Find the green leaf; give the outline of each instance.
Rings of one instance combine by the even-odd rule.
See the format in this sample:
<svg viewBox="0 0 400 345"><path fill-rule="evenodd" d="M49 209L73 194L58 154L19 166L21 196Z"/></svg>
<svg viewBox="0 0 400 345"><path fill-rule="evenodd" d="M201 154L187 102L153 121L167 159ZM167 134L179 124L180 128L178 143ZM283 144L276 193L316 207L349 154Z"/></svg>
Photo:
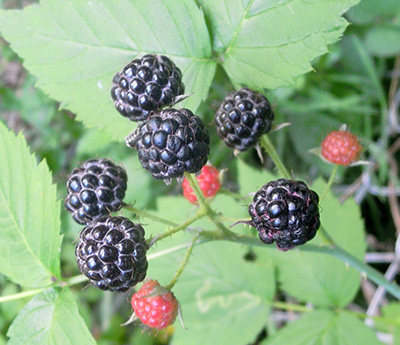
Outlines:
<svg viewBox="0 0 400 345"><path fill-rule="evenodd" d="M10 339L8 343L10 345L26 344L35 345L47 345L62 344L69 345L84 344L90 345L96 343L85 324L78 311L77 305L74 296L68 288L61 289L57 288L52 288L34 297L20 312L10 327L7 334Z"/></svg>
<svg viewBox="0 0 400 345"><path fill-rule="evenodd" d="M17 137L0 122L0 160L2 164L0 171L0 252L0 272L6 275L14 282L23 286L34 287L41 287L50 284L53 276L60 278L60 263L59 254L61 242L60 229L60 206L56 198L56 188L52 183L52 175L44 161L37 165L35 157L31 155L24 139L20 133Z"/></svg>
<svg viewBox="0 0 400 345"><path fill-rule="evenodd" d="M193 345L208 344L221 344L240 345L252 342L255 336L266 325L275 289L274 268L270 260L246 262L243 258L247 250L238 244L219 242L213 242L200 245L195 247L191 258L173 290L181 305L184 322L188 330L176 325L172 345L189 344ZM153 277L172 277L173 271L177 266L177 262L182 261L185 251L181 251L151 261L149 275Z"/></svg>
<svg viewBox="0 0 400 345"><path fill-rule="evenodd" d="M335 313L327 311L313 311L302 316L301 319L291 323L278 332L272 337L262 342L262 345L280 345L284 344L297 345L323 345L327 344L342 345L346 345L350 344L355 345L378 345L382 344L377 339L373 331L365 325L358 319L346 312Z"/></svg>
<svg viewBox="0 0 400 345"><path fill-rule="evenodd" d="M195 111L201 102L207 95L217 65L212 59L210 40L202 12L192 1L164 0L141 1L137 0L123 0L111 3L105 0L80 1L76 0L61 3L57 0L42 0L39 5L32 5L20 10L0 11L0 31L16 53L24 60L24 65L30 72L38 77L37 85L66 108L77 114L77 118L90 127L97 126L111 134L114 139L121 141L132 129L129 120L123 118L114 108L110 95L111 84L113 75L132 59L139 55L149 52L168 55L182 71L187 93L194 94L181 104Z"/></svg>
<svg viewBox="0 0 400 345"><path fill-rule="evenodd" d="M198 0L210 22L214 48L221 56L223 66L234 83L240 83L255 88L275 88L294 83L294 77L312 70L310 62L315 58L327 52L327 45L337 41L345 30L347 23L341 16L348 8L356 4L360 0L330 0L326 1L314 0L310 1L282 0L265 1L257 0L225 0L221 1L209 0Z"/></svg>
<svg viewBox="0 0 400 345"><path fill-rule="evenodd" d="M344 307L353 299L359 288L360 282L360 274L355 270L347 266L341 261L335 258L322 254L303 251L299 248L287 252L271 251L279 268L279 278L285 291L303 302L310 302L316 305L325 307L330 306ZM364 227L359 207L352 198L342 204L329 192L320 203L321 217L321 224L338 245L362 261L366 249L366 245L363 231ZM320 180L311 187L321 196L326 187L325 183ZM308 242L315 245L323 245L319 230L315 239Z"/></svg>
<svg viewBox="0 0 400 345"><path fill-rule="evenodd" d="M172 290L181 304L183 318L188 331L176 324L172 344L189 344L193 345L208 344L222 344L241 345L253 341L255 336L267 323L270 307L275 291L274 267L268 258L258 261L245 261L243 258L248 249L238 244L218 241L196 245L185 269ZM168 284L178 267L192 238L190 231L174 234L174 235L156 243L148 252L149 262L148 276L157 279L163 285ZM172 220L178 224L193 216L198 208L189 203L185 198L176 196L157 198L157 215ZM146 235L155 235L167 231L167 226L146 219ZM213 231L216 227L206 218L197 221L189 226L192 230L200 228ZM220 210L225 209L226 196L217 196L211 206ZM232 205L238 210L238 205Z"/></svg>
<svg viewBox="0 0 400 345"><path fill-rule="evenodd" d="M244 163L243 161L239 160L237 164L238 172L238 183L240 187L240 193L243 197L247 196L247 199L251 202L254 193L258 191L262 186L269 182L278 178L277 176L272 173L268 171L262 170L257 170Z"/></svg>
<svg viewBox="0 0 400 345"><path fill-rule="evenodd" d="M385 25L373 26L368 32L366 36L365 43L367 48L369 52L375 55L383 57L390 57L400 53L400 26L390 25Z"/></svg>

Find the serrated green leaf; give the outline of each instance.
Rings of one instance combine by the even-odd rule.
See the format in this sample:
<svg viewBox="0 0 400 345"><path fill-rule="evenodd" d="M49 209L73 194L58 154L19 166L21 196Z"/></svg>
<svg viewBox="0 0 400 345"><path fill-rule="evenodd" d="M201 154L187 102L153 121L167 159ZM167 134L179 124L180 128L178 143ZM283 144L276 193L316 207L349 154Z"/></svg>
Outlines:
<svg viewBox="0 0 400 345"><path fill-rule="evenodd" d="M282 284L282 288L291 295L304 302L310 302L323 307L331 306L344 307L353 299L359 288L360 282L360 276L358 272L338 259L322 254L307 252L299 248L284 253L276 251L272 252L279 268L279 279ZM366 245L363 231L364 227L359 206L351 198L342 204L329 192L320 203L321 224L337 244L362 261L365 253ZM311 187L321 196L327 184L320 180ZM323 245L319 231L316 237L308 243L315 245Z"/></svg>
<svg viewBox="0 0 400 345"><path fill-rule="evenodd" d="M24 59L24 65L30 72L38 77L37 85L66 108L77 114L77 118L90 127L97 126L111 134L114 139L121 141L133 129L128 119L123 119L114 108L110 95L112 76L134 57L148 52L164 54L172 58L182 71L187 93L194 94L180 105L196 110L206 96L215 72L216 64L211 58L210 40L202 12L192 1L164 0L141 1L137 0L124 0L116 2L101 0L60 2L56 0L42 0L39 5L32 5L21 10L0 11L0 31L17 54Z"/></svg>
<svg viewBox="0 0 400 345"><path fill-rule="evenodd" d="M210 22L214 45L214 49L220 53L223 66L234 83L240 83L255 88L275 88L293 83L293 77L307 72L312 69L310 62L315 58L327 52L327 45L337 41L345 30L347 23L341 16L348 8L356 4L360 0L330 0L326 1L314 0L310 1L284 0L263 1L259 0L225 0L221 1L207 0L198 0Z"/></svg>
<svg viewBox="0 0 400 345"><path fill-rule="evenodd" d="M346 345L350 344L355 345L378 345L382 344L377 339L373 331L365 325L358 319L346 312L335 313L327 311L315 311L305 314L298 320L289 324L278 332L272 337L262 342L262 345L280 345L284 344L297 345L329 345Z"/></svg>
<svg viewBox="0 0 400 345"><path fill-rule="evenodd" d="M71 345L81 344L90 345L96 343L85 324L78 311L75 298L69 289L52 288L34 297L20 312L10 327L7 334L10 339L8 343L10 345L28 344L33 345L52 345L56 344Z"/></svg>
<svg viewBox="0 0 400 345"><path fill-rule="evenodd" d="M0 170L0 252L0 272L6 275L14 282L23 286L34 287L41 287L50 284L53 276L60 278L60 263L59 254L61 242L60 229L60 207L56 197L56 189L52 182L52 176L45 162L37 165L35 157L31 155L24 139L20 133L17 137L0 122L0 160L3 166Z"/></svg>

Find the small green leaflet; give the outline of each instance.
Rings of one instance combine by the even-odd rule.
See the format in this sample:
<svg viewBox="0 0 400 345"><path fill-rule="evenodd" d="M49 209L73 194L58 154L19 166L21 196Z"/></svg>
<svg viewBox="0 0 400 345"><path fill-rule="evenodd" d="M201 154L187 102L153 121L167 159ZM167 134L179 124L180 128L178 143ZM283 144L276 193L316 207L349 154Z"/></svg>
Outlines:
<svg viewBox="0 0 400 345"><path fill-rule="evenodd" d="M52 288L34 297L20 312L9 328L7 335L10 339L8 345L15 345L25 344L34 345L52 345L56 344L71 345L83 344L88 345L97 344L90 333L78 311L77 305L74 296L68 288Z"/></svg>
<svg viewBox="0 0 400 345"><path fill-rule="evenodd" d="M299 320L291 323L279 331L272 337L262 342L262 345L281 345L285 344L296 345L326 345L330 344L335 345L346 345L350 344L355 345L381 345L372 330L363 324L363 322L346 312L335 313L327 310L313 311L309 313L305 313Z"/></svg>
<svg viewBox="0 0 400 345"><path fill-rule="evenodd" d="M134 128L134 124L120 115L114 108L110 93L113 75L132 59L145 53L153 53L164 54L170 57L182 71L187 93L194 94L178 106L190 107L194 112L206 96L215 72L216 64L212 59L210 40L202 12L192 1L168 0L141 1L137 0L124 0L111 2L105 0L73 1L44 0L38 5L32 5L20 10L0 10L0 32L10 43L12 48L24 61L24 66L33 74L38 77L37 85L49 95L60 102L62 107L67 108L77 114L77 118L90 127L97 126L111 134L114 139L121 141Z"/></svg>
<svg viewBox="0 0 400 345"><path fill-rule="evenodd" d="M50 284L53 276L60 278L60 248L61 244L60 227L60 205L56 198L56 188L52 183L52 176L44 161L37 165L35 157L31 155L24 139L20 133L17 137L0 122L0 160L3 164L0 173L0 272L8 277L14 282L26 287L42 287Z"/></svg>
<svg viewBox="0 0 400 345"><path fill-rule="evenodd" d="M340 16L360 0L330 0L326 1L316 0L272 0L268 1L258 0L197 0L203 9L211 27L214 48L220 55L223 65L229 76L234 83L239 83L255 88L275 88L292 84L294 77L312 70L310 61L327 52L327 45L339 40L347 25L347 21Z"/></svg>

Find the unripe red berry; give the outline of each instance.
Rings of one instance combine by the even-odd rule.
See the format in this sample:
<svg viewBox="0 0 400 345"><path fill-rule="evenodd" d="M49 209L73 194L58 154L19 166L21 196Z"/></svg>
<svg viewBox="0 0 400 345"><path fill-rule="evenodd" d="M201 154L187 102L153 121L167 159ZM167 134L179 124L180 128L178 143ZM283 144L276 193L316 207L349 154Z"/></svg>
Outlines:
<svg viewBox="0 0 400 345"><path fill-rule="evenodd" d="M327 160L332 163L340 165L348 165L358 160L362 151L362 147L357 137L353 134L347 131L341 131L334 131L328 134L322 143L322 156Z"/></svg>
<svg viewBox="0 0 400 345"><path fill-rule="evenodd" d="M159 285L158 281L150 280L143 285L140 290L133 295L131 299L131 303L134 313L142 322L142 323L151 328L159 329L163 329L174 323L178 314L179 304L177 300L171 291Z"/></svg>

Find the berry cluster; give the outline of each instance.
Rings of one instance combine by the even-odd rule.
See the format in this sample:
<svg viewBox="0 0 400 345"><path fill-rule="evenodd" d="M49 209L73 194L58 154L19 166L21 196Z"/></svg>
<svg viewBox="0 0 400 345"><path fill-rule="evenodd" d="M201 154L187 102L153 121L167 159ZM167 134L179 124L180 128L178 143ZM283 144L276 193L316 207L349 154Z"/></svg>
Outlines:
<svg viewBox="0 0 400 345"><path fill-rule="evenodd" d="M266 97L254 91L247 88L242 88L241 90L230 93L223 101L220 105L215 115L214 121L216 125L218 135L224 141L227 146L234 148L239 151L244 151L256 145L260 137L271 129L274 114L270 104Z"/></svg>
<svg viewBox="0 0 400 345"><path fill-rule="evenodd" d="M295 180L279 179L265 184L255 195L253 201L249 207L249 214L252 220L251 225L255 227L259 233L260 240L269 245L275 241L278 248L284 251L288 250L298 245L301 245L314 238L320 225L319 210L318 206L319 198L317 194L312 190L310 190L304 182Z"/></svg>
<svg viewBox="0 0 400 345"><path fill-rule="evenodd" d="M111 95L115 103L115 107L121 115L128 118L132 121L141 121L146 119L153 111L157 111L163 107L173 104L177 96L184 93L184 85L182 82L182 74L180 70L168 57L161 55L148 54L139 59L135 59L130 62L119 72L113 77L113 86L111 91Z"/></svg>
<svg viewBox="0 0 400 345"><path fill-rule="evenodd" d="M134 147L138 152L138 157L143 168L149 171L154 178L164 180L168 185L172 178L182 179L184 172L196 173L207 163L209 151L209 134L201 119L190 110L184 108L179 110L172 108L162 110L163 107L172 106L184 92L184 86L180 69L167 57L160 55L148 54L139 59L133 60L114 76L111 94L117 110L124 116L133 121L140 121L136 130L126 138L126 142L129 147Z"/></svg>
<svg viewBox="0 0 400 345"><path fill-rule="evenodd" d="M136 149L140 163L155 178L170 184L172 177L183 181L183 197L196 205L198 201L187 179L183 179L184 172L200 173L196 179L205 198L213 198L221 187L218 170L206 164L210 150L209 133L201 119L190 110L171 108L175 103L183 98L184 86L180 69L167 56L148 54L132 61L114 76L111 94L118 112L133 121L138 121L137 127L125 140L128 146ZM142 226L123 217L110 214L121 210L127 187L127 175L124 169L108 159L90 159L74 169L68 179L65 206L77 223L86 225L81 232L75 250L78 268L90 281L93 285L103 290L123 292L145 279L148 265L146 254L148 247L145 240L145 232ZM255 227L261 241L267 244L275 242L279 250L286 251L313 239L320 226L319 196L303 182L298 180L279 179L267 183L256 193L248 209L251 220L243 222ZM271 105L265 96L248 88L244 88L227 94L216 112L214 119L218 135L227 146L243 152L257 145L261 136L270 131L274 115ZM174 323L178 314L179 304L173 293L153 279L144 283L139 291L133 294L131 302L134 313L131 319L140 319L144 325L157 329L163 329ZM362 148L355 136L345 131L336 131L329 134L322 144L322 156L332 163L347 165L359 158Z"/></svg>
<svg viewBox="0 0 400 345"><path fill-rule="evenodd" d="M135 147L138 153L138 157L143 167L147 170L157 179L162 179L169 184L171 178L181 178L185 172L195 173L201 169L207 162L209 151L209 137L208 132L205 128L202 120L187 109L178 110L170 108L157 113L150 115L148 119L140 124L137 128L126 140L128 146Z"/></svg>
<svg viewBox="0 0 400 345"><path fill-rule="evenodd" d="M125 170L108 159L89 159L73 170L70 175L67 184L67 190L68 194L65 200L65 206L72 215L73 219L80 224L85 224L102 215L106 215L119 210L122 206L122 201L125 196L127 185L127 175Z"/></svg>
<svg viewBox="0 0 400 345"><path fill-rule="evenodd" d="M93 285L103 290L108 290L120 292L124 292L145 278L148 265L146 257L147 246L144 237L144 228L139 224L135 224L128 219L123 217L110 217L104 216L89 224L81 231L75 251L79 270L87 277Z"/></svg>
<svg viewBox="0 0 400 345"><path fill-rule="evenodd" d="M90 281L95 286L101 289L122 292L127 290L145 278L147 267L146 251L147 247L144 237L144 230L140 224L132 223L129 219L122 217L112 217L111 213L121 209L127 186L127 175L125 170L108 159L89 159L73 170L67 182L67 190L68 194L65 200L65 207L71 214L73 219L80 224L86 224L85 228L80 232L79 241L76 246L75 251L78 268Z"/></svg>

